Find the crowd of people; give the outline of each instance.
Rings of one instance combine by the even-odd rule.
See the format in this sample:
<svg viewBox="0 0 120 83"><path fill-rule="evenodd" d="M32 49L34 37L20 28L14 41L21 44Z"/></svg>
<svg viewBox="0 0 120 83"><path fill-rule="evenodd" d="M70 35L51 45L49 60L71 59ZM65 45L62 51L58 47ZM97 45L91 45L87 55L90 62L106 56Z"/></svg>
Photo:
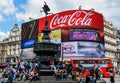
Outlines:
<svg viewBox="0 0 120 83"><path fill-rule="evenodd" d="M96 67L95 65L90 67L83 67L82 65L78 65L78 67L74 67L73 64L70 63L70 61L59 62L56 64L54 64L54 61L50 61L49 66L52 72L53 71L54 71L54 75L57 81L58 80L67 79L65 80L71 79L77 81L81 83L87 83L91 82L92 83L96 83L96 80L101 80L102 70L101 72L100 66L98 66ZM32 80L30 81L36 80L40 80L40 75L41 77L40 70L42 66L42 64L38 61L33 62L29 61L25 61L21 60L17 62L19 63L18 64L14 66L10 66L8 63L7 67L4 70L2 75L4 79L3 81L8 81L8 83L12 83L14 79L17 79L18 81L22 80L26 81L27 80ZM112 81L114 81L113 78L112 79L111 77ZM113 76L112 74L111 76Z"/></svg>
<svg viewBox="0 0 120 83"><path fill-rule="evenodd" d="M58 63L56 66L56 71L55 72L56 76L56 80L58 80L58 77L60 79L64 79L64 78L68 79L69 76L70 78L71 76L72 80L78 81L82 83L87 83L91 82L92 83L96 83L96 81L97 80L101 80L102 70L101 72L100 66L96 67L94 66L88 67L86 68L81 65L79 65L79 66L75 68L73 65L74 64L72 64L68 61L64 61L66 62ZM93 78L96 78L96 80L95 79Z"/></svg>
<svg viewBox="0 0 120 83"><path fill-rule="evenodd" d="M34 62L34 63L30 61L25 61L22 60L18 61L18 64L14 66L12 66L8 64L6 68L3 70L3 74L2 75L4 83L7 83L5 82L9 83L13 83L13 80L16 79L19 81L22 80L26 81L27 80L32 80L30 81L35 80L39 80L40 78L39 79L40 73L40 71L39 70L42 65L39 61Z"/></svg>

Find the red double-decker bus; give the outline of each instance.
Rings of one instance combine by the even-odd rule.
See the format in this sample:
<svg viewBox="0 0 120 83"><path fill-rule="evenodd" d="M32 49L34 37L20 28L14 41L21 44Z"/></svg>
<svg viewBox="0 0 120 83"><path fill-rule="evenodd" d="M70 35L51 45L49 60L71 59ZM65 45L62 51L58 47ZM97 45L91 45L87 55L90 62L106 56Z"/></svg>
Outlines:
<svg viewBox="0 0 120 83"><path fill-rule="evenodd" d="M76 68L80 65L84 67L84 68L88 68L95 65L96 67L99 66L100 66L102 74L102 77L110 77L110 75L109 71L112 69L114 71L114 68L112 63L112 59L110 58L71 58L70 61L73 65L75 69ZM88 71L87 71L86 72L90 72ZM114 76L114 72L113 73ZM85 73L87 74L89 73Z"/></svg>

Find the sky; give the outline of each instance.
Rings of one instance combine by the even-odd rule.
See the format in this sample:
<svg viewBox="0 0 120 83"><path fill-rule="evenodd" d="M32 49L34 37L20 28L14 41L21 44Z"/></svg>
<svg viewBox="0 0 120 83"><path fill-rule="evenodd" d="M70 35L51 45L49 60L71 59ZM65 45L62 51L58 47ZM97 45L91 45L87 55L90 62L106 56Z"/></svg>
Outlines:
<svg viewBox="0 0 120 83"><path fill-rule="evenodd" d="M18 24L19 28L21 28L21 24L25 22L30 21L29 17L30 18L37 19L43 17L45 13L41 12L44 4L44 1L46 1L46 2L50 8L52 14L53 13L57 13L63 11L75 9L78 9L80 5L81 7L82 5L82 9L87 10L94 8L96 12L102 13L106 20L111 21L112 21L114 27L120 29L120 9L119 0L0 0L0 40L4 40L3 39L8 37L9 33L14 26L14 24Z"/></svg>

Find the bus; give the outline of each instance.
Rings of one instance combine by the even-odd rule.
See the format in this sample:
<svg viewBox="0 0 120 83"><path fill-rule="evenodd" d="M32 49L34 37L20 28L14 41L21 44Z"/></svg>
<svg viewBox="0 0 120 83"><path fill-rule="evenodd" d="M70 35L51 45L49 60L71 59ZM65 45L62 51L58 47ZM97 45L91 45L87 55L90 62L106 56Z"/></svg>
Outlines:
<svg viewBox="0 0 120 83"><path fill-rule="evenodd" d="M100 66L102 75L102 77L106 77L104 78L110 77L110 72L109 74L110 70L114 71L114 67L113 68L112 59L110 58L71 58L70 61L73 65L75 69L76 68L80 66L82 66L82 67L87 69L92 66L98 67L99 66ZM113 76L114 74L114 73L113 71ZM90 71L85 71L88 72Z"/></svg>

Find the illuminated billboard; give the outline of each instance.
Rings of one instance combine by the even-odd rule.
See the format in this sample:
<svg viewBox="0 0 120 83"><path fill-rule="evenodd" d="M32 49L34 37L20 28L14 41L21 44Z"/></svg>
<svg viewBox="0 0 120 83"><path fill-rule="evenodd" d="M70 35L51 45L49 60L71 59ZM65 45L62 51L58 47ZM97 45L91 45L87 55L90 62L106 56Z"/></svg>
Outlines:
<svg viewBox="0 0 120 83"><path fill-rule="evenodd" d="M104 50L104 44L96 42L90 42L81 41L77 42L64 42L60 45L62 45L62 48L61 53L63 53L63 57L72 57L70 58L75 57L87 57L94 58L92 57L96 58L94 57L99 58L97 57L101 58L105 57Z"/></svg>
<svg viewBox="0 0 120 83"><path fill-rule="evenodd" d="M99 42L104 43L104 33L105 32L96 30L88 29L84 29L84 30L79 28L79 29L76 30L76 28L72 29L74 28L70 29L72 28L67 28L69 29L62 29L61 32L62 37L61 35L61 41L63 42L76 41L88 41Z"/></svg>
<svg viewBox="0 0 120 83"><path fill-rule="evenodd" d="M37 55L33 52L33 48L26 48L28 49L23 49L22 48L20 57L23 59L31 59L35 57Z"/></svg>
<svg viewBox="0 0 120 83"><path fill-rule="evenodd" d="M27 22L22 24L21 33L21 40L24 40L33 38L37 38L38 34L38 20L34 20L34 21Z"/></svg>
<svg viewBox="0 0 120 83"><path fill-rule="evenodd" d="M83 31L85 32L81 31L82 32L78 31L72 31L74 32L70 32L70 40L87 40L100 41L100 38L99 33L95 32L91 32L85 31L87 32Z"/></svg>
<svg viewBox="0 0 120 83"><path fill-rule="evenodd" d="M62 50L61 50L63 54L63 57L69 57L74 56L78 56L78 53L77 42L65 42L63 43L62 44Z"/></svg>
<svg viewBox="0 0 120 83"><path fill-rule="evenodd" d="M82 27L86 28L90 28L97 29L103 31L104 31L103 26L104 28L103 22L103 18L102 14L100 14L94 11L86 10L68 10L70 11L66 11L58 13L48 16L48 28L51 30L63 28L72 28L70 27L77 28L75 27L81 28L79 27L84 28ZM46 19L46 17L42 18L40 18L39 21L39 25L38 32L41 32L42 31L44 27L44 23Z"/></svg>
<svg viewBox="0 0 120 83"><path fill-rule="evenodd" d="M105 57L104 51L105 49L104 48L104 44L96 42L78 42L78 55L84 57L91 57L91 58L95 57L99 58L97 57L101 58Z"/></svg>
<svg viewBox="0 0 120 83"><path fill-rule="evenodd" d="M50 36L50 41L53 43L60 44L61 42L61 29L57 29L59 30L55 30L51 31L51 32L49 36ZM39 33L38 36L38 42L42 42L42 39L43 33Z"/></svg>
<svg viewBox="0 0 120 83"><path fill-rule="evenodd" d="M37 42L37 37L36 39L34 38L31 39L21 40L21 49L29 48L33 47L35 42Z"/></svg>
<svg viewBox="0 0 120 83"><path fill-rule="evenodd" d="M102 14L98 13L94 11L86 10L69 10L67 11L61 12L54 14L50 15L47 17L48 21L48 29L51 30L50 37L50 42L58 44L60 44L62 43L65 48L64 50L62 49L64 53L63 52L64 57L74 56L93 57L93 54L95 58L96 57L104 57L104 29L103 18ZM45 25L46 17L42 17L44 18L39 18L39 19L28 22L22 24L21 33L21 48L23 51L21 56L24 56L25 58L25 53L27 58L26 50L31 49L29 48L33 49L34 43L37 42L42 42L42 37L43 35L42 30L44 29ZM68 46L73 46L74 48L72 52L65 50L71 48ZM85 46L90 44L95 44L94 48L90 46L88 48L84 48L88 46ZM99 51L97 47L98 46L100 47ZM85 45L82 47L81 44ZM67 49L66 47L67 45ZM34 50L30 50L32 51ZM29 52L31 53L33 52ZM103 51L100 51L101 50ZM103 53L103 56L102 55Z"/></svg>

